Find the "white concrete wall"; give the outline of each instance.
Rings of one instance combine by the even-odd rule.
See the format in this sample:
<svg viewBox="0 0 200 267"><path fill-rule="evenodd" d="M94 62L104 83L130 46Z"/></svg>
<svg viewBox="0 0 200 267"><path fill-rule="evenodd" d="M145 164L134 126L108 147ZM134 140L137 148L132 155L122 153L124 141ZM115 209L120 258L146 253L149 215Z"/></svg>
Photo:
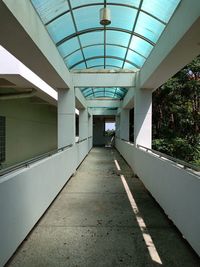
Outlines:
<svg viewBox="0 0 200 267"><path fill-rule="evenodd" d="M200 176L192 173L181 168L167 160L159 158L154 154L149 153L137 148L132 144L116 139L116 147L121 154L132 168L134 172L138 175L146 187L180 231L196 252L200 256L200 214L199 210L200 196Z"/></svg>
<svg viewBox="0 0 200 267"><path fill-rule="evenodd" d="M3 164L4 168L14 164L31 158L41 154L57 148L57 112L56 107L51 106L43 104L35 104L29 99L25 99L21 100L8 100L0 101L0 115L6 117L6 160Z"/></svg>
<svg viewBox="0 0 200 267"><path fill-rule="evenodd" d="M79 164L88 153L88 140L83 142L54 155L29 166L28 168L24 168L4 176L0 177L0 266L4 265L12 255L23 240L40 218L76 169Z"/></svg>

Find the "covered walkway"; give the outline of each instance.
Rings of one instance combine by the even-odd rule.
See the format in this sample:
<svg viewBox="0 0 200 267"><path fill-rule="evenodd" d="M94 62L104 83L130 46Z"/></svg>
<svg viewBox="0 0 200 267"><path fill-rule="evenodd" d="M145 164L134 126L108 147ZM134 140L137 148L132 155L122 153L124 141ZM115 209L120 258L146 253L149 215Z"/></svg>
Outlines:
<svg viewBox="0 0 200 267"><path fill-rule="evenodd" d="M132 171L121 156L114 149L104 148L93 148L89 154L80 166L75 174L66 185L48 210L27 238L22 244L7 266L25 266L29 267L56 266L62 267L81 266L93 267L100 266L135 266L173 266L192 267L199 266L199 259L198 257L183 238L177 229L167 217L159 206L145 188L140 180L134 176Z"/></svg>

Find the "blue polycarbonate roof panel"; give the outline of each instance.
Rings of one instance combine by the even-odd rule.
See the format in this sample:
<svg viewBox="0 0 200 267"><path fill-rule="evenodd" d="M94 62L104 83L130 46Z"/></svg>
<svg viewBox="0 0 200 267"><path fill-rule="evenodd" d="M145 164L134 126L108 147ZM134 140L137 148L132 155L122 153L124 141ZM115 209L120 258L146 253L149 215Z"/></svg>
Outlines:
<svg viewBox="0 0 200 267"><path fill-rule="evenodd" d="M86 67L85 62L81 62L83 63L78 64L74 67L72 68L75 69L79 69L77 70L82 69ZM69 67L68 66L68 68L69 68Z"/></svg>
<svg viewBox="0 0 200 267"><path fill-rule="evenodd" d="M100 44L104 43L104 35L103 31L96 31L92 32L85 34L80 35L80 39L82 46L84 46L96 44Z"/></svg>
<svg viewBox="0 0 200 267"><path fill-rule="evenodd" d="M166 1L160 0L143 0L142 9L142 10L146 11L151 14L163 21L166 22L168 22L170 18L180 1L181 0L170 0Z"/></svg>
<svg viewBox="0 0 200 267"><path fill-rule="evenodd" d="M86 99L104 98L110 98L123 99L127 92L127 89L125 88L80 88L80 89L82 93Z"/></svg>
<svg viewBox="0 0 200 267"><path fill-rule="evenodd" d="M126 53L126 49L118 46L114 46L108 45L106 47L106 55L109 56L116 56L122 58L124 58Z"/></svg>
<svg viewBox="0 0 200 267"><path fill-rule="evenodd" d="M142 12L140 12L138 19L138 21L136 25L135 32L141 35L155 43L157 41L165 26L164 24L150 16Z"/></svg>
<svg viewBox="0 0 200 267"><path fill-rule="evenodd" d="M164 30L166 26L181 0L107 0L106 2L103 0L30 0L38 13L65 62L67 67L72 69L91 68L129 68L132 70L140 69L156 44ZM110 10L111 14L111 24L105 27L100 24L100 9L104 7L105 3Z"/></svg>
<svg viewBox="0 0 200 267"><path fill-rule="evenodd" d="M75 18L78 31L84 30L93 27L98 27L100 26L98 16L99 18L99 8L98 8L95 6L88 6L90 7L85 7L78 9L74 10L74 16Z"/></svg>
<svg viewBox="0 0 200 267"><path fill-rule="evenodd" d="M121 68L123 63L123 59L121 60L113 58L108 58L107 56L106 60L106 64L109 65L114 65L120 68Z"/></svg>
<svg viewBox="0 0 200 267"><path fill-rule="evenodd" d="M141 68L145 61L145 58L141 56L135 52L133 52L133 51L129 49L127 56L127 61L133 62L134 64L140 68Z"/></svg>
<svg viewBox="0 0 200 267"><path fill-rule="evenodd" d="M75 37L69 40L70 41L65 42L62 44L58 46L58 49L63 58L67 56L77 50L80 49L79 43L77 37Z"/></svg>
<svg viewBox="0 0 200 267"><path fill-rule="evenodd" d="M153 46L151 44L144 40L136 36L133 36L131 40L130 47L132 50L136 51L145 57L149 57L148 56L153 48Z"/></svg>
<svg viewBox="0 0 200 267"><path fill-rule="evenodd" d="M78 51L72 54L65 59L69 68L70 68L75 64L79 62L83 61L83 56L81 50L78 50Z"/></svg>
<svg viewBox="0 0 200 267"><path fill-rule="evenodd" d="M32 0L32 2L36 9L42 20L45 24L47 23L57 16L69 10L69 7L67 1L59 0ZM56 8L52 8L55 7L56 5Z"/></svg>
<svg viewBox="0 0 200 267"><path fill-rule="evenodd" d="M110 30L106 32L106 39L107 43L113 44L122 45L126 47L128 46L128 43L130 39L131 35L131 34L123 32L118 31L114 31Z"/></svg>
<svg viewBox="0 0 200 267"><path fill-rule="evenodd" d="M87 62L87 66L90 67L94 66L95 65L104 65L104 58L102 57L103 58L99 58L88 60Z"/></svg>
<svg viewBox="0 0 200 267"><path fill-rule="evenodd" d="M125 69L136 70L137 70L137 68L131 64L127 62L125 62L124 67Z"/></svg>
<svg viewBox="0 0 200 267"><path fill-rule="evenodd" d="M108 5L110 3L112 3L123 4L121 3L135 7L137 7L138 9L140 2L140 0L122 0L124 1L118 0L107 0Z"/></svg>
<svg viewBox="0 0 200 267"><path fill-rule="evenodd" d="M58 42L67 36L73 33L74 33L75 30L70 13L67 13L60 17L56 20L52 22L53 23L47 25L47 29L49 32L54 42L56 43ZM62 26L65 25L65 27Z"/></svg>
<svg viewBox="0 0 200 267"><path fill-rule="evenodd" d="M93 3L102 3L103 5L103 1L101 0L91 0L93 1L89 0L72 0L70 1L71 3L72 8L79 7L77 6L87 5Z"/></svg>
<svg viewBox="0 0 200 267"><path fill-rule="evenodd" d="M104 46L102 45L94 45L96 46L92 46L84 48L83 51L86 58L94 57L99 56L104 56Z"/></svg>
<svg viewBox="0 0 200 267"><path fill-rule="evenodd" d="M129 30L131 31L133 26L131 22L130 24L130 21L134 21L136 17L137 11L136 9L120 6L114 6L114 5L109 7L112 15L112 27L120 28Z"/></svg>

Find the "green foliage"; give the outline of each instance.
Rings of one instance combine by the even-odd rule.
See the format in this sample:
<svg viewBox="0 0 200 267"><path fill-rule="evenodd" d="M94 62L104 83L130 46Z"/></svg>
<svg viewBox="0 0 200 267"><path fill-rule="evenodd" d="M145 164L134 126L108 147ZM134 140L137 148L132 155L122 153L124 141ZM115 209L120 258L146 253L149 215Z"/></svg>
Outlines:
<svg viewBox="0 0 200 267"><path fill-rule="evenodd" d="M200 67L200 55L190 64L185 67L172 78L169 80L157 90L153 93L153 148L157 150L177 158L184 160L188 162L199 163L200 153L200 81L199 77ZM187 74L192 72L192 76Z"/></svg>
<svg viewBox="0 0 200 267"><path fill-rule="evenodd" d="M105 136L113 136L115 134L115 130L106 130L105 132Z"/></svg>

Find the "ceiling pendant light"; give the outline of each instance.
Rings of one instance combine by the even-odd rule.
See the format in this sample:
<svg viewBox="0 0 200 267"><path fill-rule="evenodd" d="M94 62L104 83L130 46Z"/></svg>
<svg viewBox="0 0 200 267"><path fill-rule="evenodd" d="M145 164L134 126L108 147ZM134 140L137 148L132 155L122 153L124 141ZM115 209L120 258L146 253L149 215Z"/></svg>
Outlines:
<svg viewBox="0 0 200 267"><path fill-rule="evenodd" d="M105 7L101 9L100 10L100 24L104 26L106 26L110 24L111 24L111 13L109 8Z"/></svg>

